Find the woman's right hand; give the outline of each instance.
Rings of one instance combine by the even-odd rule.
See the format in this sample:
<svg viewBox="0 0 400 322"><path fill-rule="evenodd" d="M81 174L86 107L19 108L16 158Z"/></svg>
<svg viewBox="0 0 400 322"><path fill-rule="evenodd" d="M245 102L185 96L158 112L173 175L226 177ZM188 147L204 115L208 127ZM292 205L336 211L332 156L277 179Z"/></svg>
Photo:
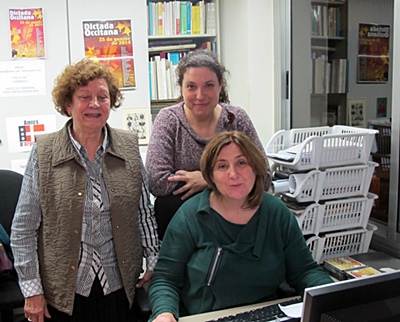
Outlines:
<svg viewBox="0 0 400 322"><path fill-rule="evenodd" d="M173 314L168 312L165 312L160 314L152 321L155 322L176 322L176 320Z"/></svg>
<svg viewBox="0 0 400 322"><path fill-rule="evenodd" d="M207 183L202 176L201 171L191 171L177 170L175 175L168 178L168 181L173 182L186 182L183 186L173 192L174 195L178 195L182 193L186 193L180 199L185 200L194 195L194 194L203 190L207 187Z"/></svg>
<svg viewBox="0 0 400 322"><path fill-rule="evenodd" d="M48 317L46 318L51 318L47 308L47 304L45 298L43 294L26 298L25 301L24 309L25 317L29 320L27 321L40 322L44 322L44 316Z"/></svg>

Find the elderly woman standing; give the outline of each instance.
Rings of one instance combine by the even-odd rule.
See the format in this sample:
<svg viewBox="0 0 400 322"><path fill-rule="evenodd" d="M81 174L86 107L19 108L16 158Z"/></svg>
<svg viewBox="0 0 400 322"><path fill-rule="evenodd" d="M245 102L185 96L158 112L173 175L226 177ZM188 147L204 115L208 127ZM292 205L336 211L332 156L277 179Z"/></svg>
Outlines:
<svg viewBox="0 0 400 322"><path fill-rule="evenodd" d="M52 94L56 108L61 114L71 118L62 129L57 132L40 136L30 154L12 227L11 242L21 289L25 297L25 315L29 321L43 321L51 317L51 321L126 321L142 267L143 251L147 261L147 272L137 286L143 285L151 276L158 255L159 245L153 210L149 197L146 174L140 156L136 134L111 128L107 123L111 109L119 108L123 97L118 87L118 81L106 66L85 59L67 67L57 79Z"/></svg>

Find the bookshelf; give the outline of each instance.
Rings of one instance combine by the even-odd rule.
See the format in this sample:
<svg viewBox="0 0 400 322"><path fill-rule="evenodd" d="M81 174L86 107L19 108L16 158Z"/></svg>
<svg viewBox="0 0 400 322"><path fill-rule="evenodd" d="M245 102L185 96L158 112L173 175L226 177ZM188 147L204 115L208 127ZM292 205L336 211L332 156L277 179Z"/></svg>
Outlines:
<svg viewBox="0 0 400 322"><path fill-rule="evenodd" d="M348 31L348 5L347 0L310 0L305 3L292 2L292 9L303 13L293 18L293 25L292 30L293 34L292 51L296 54L296 58L293 62L292 77L292 106L294 111L292 116L293 128L299 127L347 124L347 119L348 65L347 53L348 41L347 35ZM309 83L304 84L307 78ZM297 108L302 105L302 109Z"/></svg>
<svg viewBox="0 0 400 322"><path fill-rule="evenodd" d="M166 106L172 105L180 96L180 87L176 85L177 81L175 72L177 64L182 57L191 51L196 49L200 49L212 51L218 54L219 43L218 39L219 29L219 0L194 0L190 1L147 1L148 35L148 51L149 57L148 64L151 112L153 119L160 109Z"/></svg>

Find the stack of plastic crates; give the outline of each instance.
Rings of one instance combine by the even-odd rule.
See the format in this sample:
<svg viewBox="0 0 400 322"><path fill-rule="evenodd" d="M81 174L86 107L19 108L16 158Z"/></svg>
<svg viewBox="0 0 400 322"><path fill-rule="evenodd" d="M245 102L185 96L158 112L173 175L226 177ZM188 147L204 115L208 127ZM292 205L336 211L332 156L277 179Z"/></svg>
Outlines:
<svg viewBox="0 0 400 322"><path fill-rule="evenodd" d="M277 193L290 207L296 206L297 210L293 210L303 234L307 236L307 243L316 261L321 263L326 259L366 252L369 247L373 233L378 227L368 223L372 207L377 195L368 192L373 174L378 163L370 161L370 156L375 137L378 131L374 129L366 129L344 126L335 126L331 127L319 127L278 131L267 144L266 149L267 156L273 163L273 172L287 173L287 188Z"/></svg>

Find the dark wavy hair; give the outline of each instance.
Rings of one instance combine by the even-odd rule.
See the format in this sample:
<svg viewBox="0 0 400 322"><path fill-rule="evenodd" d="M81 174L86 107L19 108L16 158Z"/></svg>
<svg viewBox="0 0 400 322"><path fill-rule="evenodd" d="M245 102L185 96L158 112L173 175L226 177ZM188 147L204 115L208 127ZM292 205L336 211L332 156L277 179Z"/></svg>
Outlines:
<svg viewBox="0 0 400 322"><path fill-rule="evenodd" d="M183 79L187 69L192 68L205 67L216 74L218 81L221 86L221 91L219 97L219 102L230 103L228 96L227 86L226 79L225 75L229 74L229 73L222 64L219 63L217 58L215 54L211 52L202 50L195 50L182 58L179 62L176 71L178 79L178 85L182 88ZM183 99L181 95L180 100Z"/></svg>
<svg viewBox="0 0 400 322"><path fill-rule="evenodd" d="M213 190L217 197L222 196L215 184L213 178L213 171L221 151L224 147L232 143L236 144L240 149L246 158L256 177L254 186L248 196L247 200L244 205L241 206L244 208L253 208L259 206L263 199L265 182L268 175L268 163L263 153L253 139L243 132L237 131L224 131L215 135L206 146L200 161L200 167L204 180L208 183L209 187Z"/></svg>
<svg viewBox="0 0 400 322"><path fill-rule="evenodd" d="M118 79L107 66L88 59L82 59L76 63L67 66L63 71L55 80L55 85L52 91L52 96L55 108L59 113L65 116L70 116L65 108L72 103L73 95L79 87L86 86L91 81L99 78L103 79L107 82L109 90L111 108L115 109L121 106L123 99L123 94L120 92Z"/></svg>

